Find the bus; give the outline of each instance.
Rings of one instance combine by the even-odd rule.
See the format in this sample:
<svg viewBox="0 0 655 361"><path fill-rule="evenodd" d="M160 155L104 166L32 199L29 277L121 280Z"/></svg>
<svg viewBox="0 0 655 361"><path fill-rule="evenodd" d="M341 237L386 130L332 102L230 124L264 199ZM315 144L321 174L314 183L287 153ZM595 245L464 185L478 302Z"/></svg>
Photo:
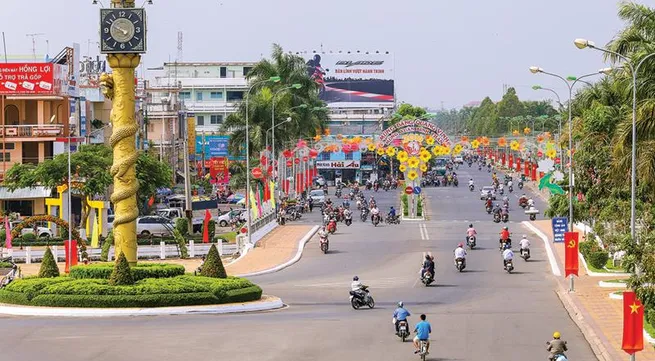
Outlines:
<svg viewBox="0 0 655 361"><path fill-rule="evenodd" d="M447 165L451 158L450 156L440 156L435 158L433 169L434 169L436 174L441 176L445 175L447 167Z"/></svg>

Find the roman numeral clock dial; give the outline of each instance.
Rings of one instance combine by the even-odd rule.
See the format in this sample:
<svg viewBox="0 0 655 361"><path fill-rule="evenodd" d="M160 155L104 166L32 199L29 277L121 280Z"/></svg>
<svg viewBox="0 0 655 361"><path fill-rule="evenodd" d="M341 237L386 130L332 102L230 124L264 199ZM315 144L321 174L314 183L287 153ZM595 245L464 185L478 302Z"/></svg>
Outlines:
<svg viewBox="0 0 655 361"><path fill-rule="evenodd" d="M105 54L114 53L146 53L146 23L145 10L142 8L112 8L110 9L101 9L100 18L101 53Z"/></svg>

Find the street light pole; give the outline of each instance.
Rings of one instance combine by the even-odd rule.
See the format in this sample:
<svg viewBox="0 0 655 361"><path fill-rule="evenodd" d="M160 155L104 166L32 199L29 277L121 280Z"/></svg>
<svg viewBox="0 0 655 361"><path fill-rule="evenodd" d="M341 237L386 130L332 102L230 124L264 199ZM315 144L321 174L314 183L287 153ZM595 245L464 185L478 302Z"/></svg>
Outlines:
<svg viewBox="0 0 655 361"><path fill-rule="evenodd" d="M564 107L562 103L561 104L561 99L558 93L552 89L548 88L545 88L538 85L534 85L536 86L532 86L533 90L541 90L548 91L552 93L556 96L560 112ZM562 130L561 125L561 116L558 121L558 144L560 140L561 142L561 134ZM560 143L559 146L560 160L562 160L563 159L562 148Z"/></svg>
<svg viewBox="0 0 655 361"><path fill-rule="evenodd" d="M275 102L277 95L284 91L291 89L298 89L302 87L302 85L297 83L286 87L282 88L275 92L272 98L272 111L271 118L272 122L271 127L272 137L271 135L272 150L271 155L269 158L272 163L273 171L273 175L277 174L275 167L275 155L276 157L275 148L275 106L276 102ZM266 167L268 169L268 163Z"/></svg>

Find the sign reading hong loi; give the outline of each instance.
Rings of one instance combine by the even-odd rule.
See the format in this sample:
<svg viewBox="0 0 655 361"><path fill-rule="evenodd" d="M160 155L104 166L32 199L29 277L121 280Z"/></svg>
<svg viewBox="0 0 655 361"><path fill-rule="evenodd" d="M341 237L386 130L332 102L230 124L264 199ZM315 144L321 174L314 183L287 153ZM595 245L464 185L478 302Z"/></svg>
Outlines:
<svg viewBox="0 0 655 361"><path fill-rule="evenodd" d="M318 169L360 169L360 160L345 160L343 161L316 161L316 168Z"/></svg>

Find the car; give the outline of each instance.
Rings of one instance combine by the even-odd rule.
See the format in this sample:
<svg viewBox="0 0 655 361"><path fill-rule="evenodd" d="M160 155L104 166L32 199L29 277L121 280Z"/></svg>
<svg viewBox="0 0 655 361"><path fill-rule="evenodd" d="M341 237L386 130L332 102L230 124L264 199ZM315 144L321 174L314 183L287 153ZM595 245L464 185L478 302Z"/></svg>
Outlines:
<svg viewBox="0 0 655 361"><path fill-rule="evenodd" d="M156 235L163 236L171 236L174 228L174 222L162 216L144 216L137 218L137 234L144 236Z"/></svg>
<svg viewBox="0 0 655 361"><path fill-rule="evenodd" d="M309 196L312 200L314 204L314 206L321 206L325 200L325 193L323 190L317 189L316 190L312 190L309 195Z"/></svg>
<svg viewBox="0 0 655 361"><path fill-rule="evenodd" d="M462 156L458 156L454 157L454 163L464 164L464 160Z"/></svg>
<svg viewBox="0 0 655 361"><path fill-rule="evenodd" d="M47 222L38 222L36 229L36 236L39 238L49 238L53 237L53 233L47 226ZM26 227L21 230L21 236L29 233L34 233L35 228L33 223L33 225ZM13 221L11 225L11 229L12 229L19 225L23 221Z"/></svg>
<svg viewBox="0 0 655 361"><path fill-rule="evenodd" d="M220 227L226 227L230 225L230 220L234 217L244 218L247 216L243 213L247 210L244 208L239 209L231 210L225 213L218 217L218 222L217 222Z"/></svg>
<svg viewBox="0 0 655 361"><path fill-rule="evenodd" d="M324 177L319 175L319 176L314 177L313 182L314 185L321 187L325 185L326 183L325 179Z"/></svg>
<svg viewBox="0 0 655 361"><path fill-rule="evenodd" d="M494 188L491 186L484 186L481 190L480 195L480 199L482 200L486 199L489 194L491 194L492 198L492 200L496 200L496 194Z"/></svg>

